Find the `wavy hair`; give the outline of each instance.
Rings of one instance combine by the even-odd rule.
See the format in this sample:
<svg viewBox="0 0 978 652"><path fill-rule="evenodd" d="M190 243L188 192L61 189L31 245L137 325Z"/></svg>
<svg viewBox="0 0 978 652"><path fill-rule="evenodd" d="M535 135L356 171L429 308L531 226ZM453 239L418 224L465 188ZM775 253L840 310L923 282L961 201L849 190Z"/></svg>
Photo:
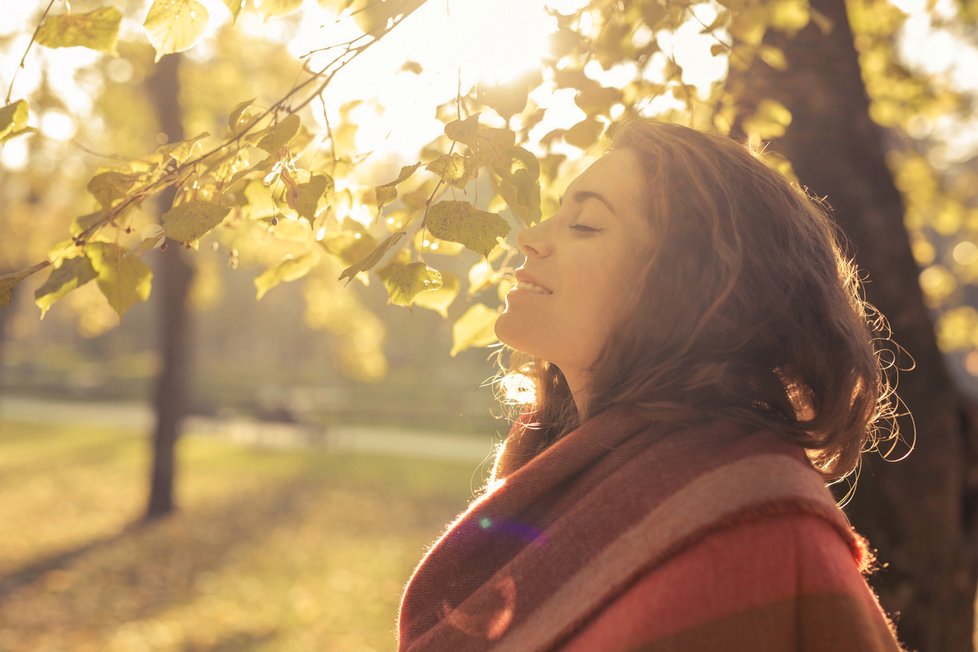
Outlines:
<svg viewBox="0 0 978 652"><path fill-rule="evenodd" d="M651 120L635 119L618 126L613 135L613 149L628 149L638 156L646 180L645 211L655 237L654 248L646 258L633 301L590 369L589 402L579 413L563 374L557 366L504 346L500 351L497 396L530 379L533 399L515 406L520 417L496 455L491 482L507 475L588 418L615 404L629 404L655 422L684 426L724 418L772 430L805 448L812 465L827 481L842 478L857 468L861 453L898 434L886 361L877 343L890 341L887 322L864 298L857 268L842 248L844 240L823 203L764 163L754 151L730 138Z"/></svg>

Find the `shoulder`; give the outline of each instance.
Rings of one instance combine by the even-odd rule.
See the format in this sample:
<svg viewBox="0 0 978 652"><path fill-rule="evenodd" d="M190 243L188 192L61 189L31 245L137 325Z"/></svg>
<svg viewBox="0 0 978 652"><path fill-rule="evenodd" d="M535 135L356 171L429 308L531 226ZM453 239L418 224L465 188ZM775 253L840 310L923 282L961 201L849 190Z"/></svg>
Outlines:
<svg viewBox="0 0 978 652"><path fill-rule="evenodd" d="M748 519L711 532L640 577L605 608L583 630L568 651L592 649L625 650L640 642L722 633L721 638L760 640L772 644L764 649L782 650L774 641L787 640L785 649L795 649L793 641L813 636L847 636L845 622L851 623L857 637L869 631L883 643L854 648L844 647L854 641L835 639L836 649L897 650L888 621L860 572L849 543L836 526L820 516L802 513L788 513ZM683 650L714 649L682 646Z"/></svg>

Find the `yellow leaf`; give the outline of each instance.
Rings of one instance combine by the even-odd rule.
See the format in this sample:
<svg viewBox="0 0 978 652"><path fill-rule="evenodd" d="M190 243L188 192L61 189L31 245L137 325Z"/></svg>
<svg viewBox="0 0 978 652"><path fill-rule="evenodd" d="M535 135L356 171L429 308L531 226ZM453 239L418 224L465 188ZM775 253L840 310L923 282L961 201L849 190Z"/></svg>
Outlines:
<svg viewBox="0 0 978 652"><path fill-rule="evenodd" d="M22 280L30 275L33 270L29 268L0 276L0 309L10 303L12 299L12 295L13 287Z"/></svg>
<svg viewBox="0 0 978 652"><path fill-rule="evenodd" d="M477 209L468 202L460 201L441 201L432 206L426 219L427 228L435 237L460 243L486 257L497 244L497 238L506 236L511 228L498 214L485 212Z"/></svg>
<svg viewBox="0 0 978 652"><path fill-rule="evenodd" d="M19 100L10 104L0 108L0 140L5 140L10 136L17 134L25 129L28 117L28 103L24 100Z"/></svg>
<svg viewBox="0 0 978 652"><path fill-rule="evenodd" d="M453 344L450 355L454 357L463 350L474 347L483 347L495 343L497 339L494 330L495 322L498 316L498 312L478 302L468 308L453 325L452 329L453 335Z"/></svg>
<svg viewBox="0 0 978 652"><path fill-rule="evenodd" d="M47 17L39 28L36 38L38 44L52 48L80 46L114 55L116 55L116 45L123 13L114 6L104 6L87 13L69 13Z"/></svg>
<svg viewBox="0 0 978 652"><path fill-rule="evenodd" d="M271 154L275 154L281 147L289 143L299 130L300 122L298 115L291 114L276 124L256 134L254 140L257 140L257 147Z"/></svg>
<svg viewBox="0 0 978 652"><path fill-rule="evenodd" d="M296 257L288 256L276 265L265 270L262 274L255 278L254 282L257 292L256 298L260 300L268 291L281 283L293 281L306 276L309 272L319 261L318 255L308 253Z"/></svg>
<svg viewBox="0 0 978 652"><path fill-rule="evenodd" d="M117 200L123 198L138 179L138 175L125 173L115 170L110 170L94 175L87 185L87 189L96 199L103 208L109 208Z"/></svg>
<svg viewBox="0 0 978 652"><path fill-rule="evenodd" d="M144 301L149 297L152 273L147 265L137 258L127 254L123 248L112 243L94 242L85 246L84 251L97 275L98 286L112 307L120 317L137 301Z"/></svg>
<svg viewBox="0 0 978 652"><path fill-rule="evenodd" d="M414 305L435 311L446 319L448 315L447 310L457 296L460 288L460 282L457 276L443 271L441 276L442 286L436 289L427 290L418 294L414 299Z"/></svg>
<svg viewBox="0 0 978 652"><path fill-rule="evenodd" d="M792 118L790 111L782 104L774 100L764 99L758 105L753 115L743 122L744 129L748 134L755 135L765 140L782 136L791 122Z"/></svg>
<svg viewBox="0 0 978 652"><path fill-rule="evenodd" d="M185 51L197 43L206 30L209 17L207 9L198 0L155 0L149 10L144 25L147 36L156 51L156 62L166 54Z"/></svg>
<svg viewBox="0 0 978 652"><path fill-rule="evenodd" d="M63 260L59 267L55 268L44 283L35 292L35 303L41 310L41 319L55 302L71 291L93 280L97 275L90 261L87 256L81 256Z"/></svg>
<svg viewBox="0 0 978 652"><path fill-rule="evenodd" d="M220 224L231 209L201 200L192 200L173 208L165 213L162 218L163 228L168 238L192 245L202 236Z"/></svg>
<svg viewBox="0 0 978 652"><path fill-rule="evenodd" d="M352 280L358 273L370 270L373 267L382 259L387 252L391 249L406 235L406 231L400 231L391 235L382 242L372 251L362 259L343 270L338 280L348 279Z"/></svg>
<svg viewBox="0 0 978 652"><path fill-rule="evenodd" d="M410 177L417 169L422 164L419 162L412 165L402 167L396 179L385 184L375 187L377 203L379 208L393 201L397 196L396 186Z"/></svg>
<svg viewBox="0 0 978 652"><path fill-rule="evenodd" d="M230 12L232 16L232 22L236 22L236 20L241 10L244 6L247 0L224 0L224 3Z"/></svg>
<svg viewBox="0 0 978 652"><path fill-rule="evenodd" d="M412 305L416 295L423 292L440 288L443 283L441 273L421 262L415 262L404 266L392 273L385 282L388 291L390 302L396 305L408 306Z"/></svg>

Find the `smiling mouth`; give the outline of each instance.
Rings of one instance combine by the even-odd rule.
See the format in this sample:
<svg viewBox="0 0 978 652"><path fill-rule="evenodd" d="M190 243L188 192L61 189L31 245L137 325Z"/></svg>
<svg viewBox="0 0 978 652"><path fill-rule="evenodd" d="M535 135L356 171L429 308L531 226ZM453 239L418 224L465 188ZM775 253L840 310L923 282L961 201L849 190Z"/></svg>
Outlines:
<svg viewBox="0 0 978 652"><path fill-rule="evenodd" d="M526 290L532 292L545 295L549 295L553 294L553 292L541 286L531 283L524 281L519 281L516 285L516 289Z"/></svg>

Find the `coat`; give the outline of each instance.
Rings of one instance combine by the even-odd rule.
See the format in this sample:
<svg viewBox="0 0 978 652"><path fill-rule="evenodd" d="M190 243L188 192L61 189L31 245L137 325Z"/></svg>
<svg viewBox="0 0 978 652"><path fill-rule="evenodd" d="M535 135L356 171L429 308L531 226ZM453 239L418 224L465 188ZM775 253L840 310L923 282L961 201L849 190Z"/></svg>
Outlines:
<svg viewBox="0 0 978 652"><path fill-rule="evenodd" d="M900 652L893 626L864 578L874 564L866 541L854 531L801 447L772 432L726 421L679 429L655 424L622 406L597 415L491 486L459 515L419 562L403 594L399 616L400 652L553 651L571 652L756 652Z"/></svg>

